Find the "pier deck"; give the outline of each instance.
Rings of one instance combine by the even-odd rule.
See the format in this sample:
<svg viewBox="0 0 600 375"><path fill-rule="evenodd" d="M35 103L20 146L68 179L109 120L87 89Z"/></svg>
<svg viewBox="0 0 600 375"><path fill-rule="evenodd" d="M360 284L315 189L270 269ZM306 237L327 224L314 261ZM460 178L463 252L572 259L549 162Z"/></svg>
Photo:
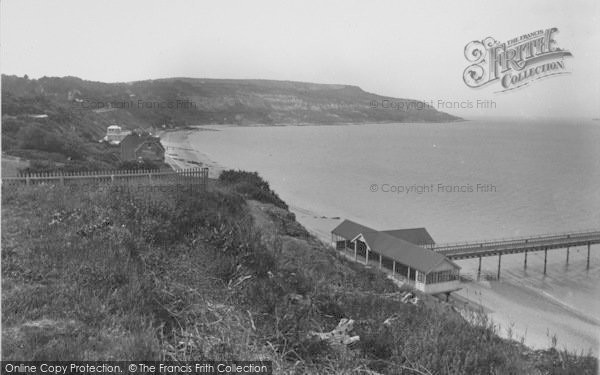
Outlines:
<svg viewBox="0 0 600 375"><path fill-rule="evenodd" d="M544 269L543 273L546 274L547 256L547 250L567 248L566 259L567 265L569 261L569 249L572 247L587 246L587 267L589 270L591 244L600 244L600 231L594 230L590 231L565 233L561 234L552 234L533 237L527 237L476 242L434 245L431 249L451 259L456 260L475 258L479 258L478 279L481 273L481 257L498 256L498 271L497 278L500 279L501 261L501 256L507 254L524 253L524 267L527 268L527 252L544 251Z"/></svg>
<svg viewBox="0 0 600 375"><path fill-rule="evenodd" d="M480 257L519 253L538 251L543 251L553 249L566 248L596 244L600 244L600 231L586 231L561 234L555 234L532 237L517 238L501 240L450 244L441 244L433 246L433 250L442 254L451 259L456 260Z"/></svg>

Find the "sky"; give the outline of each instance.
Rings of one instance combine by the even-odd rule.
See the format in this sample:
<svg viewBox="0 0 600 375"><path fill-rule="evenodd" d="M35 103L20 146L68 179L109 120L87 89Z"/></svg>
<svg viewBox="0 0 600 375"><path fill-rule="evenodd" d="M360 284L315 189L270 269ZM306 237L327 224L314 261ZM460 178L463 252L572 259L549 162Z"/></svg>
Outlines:
<svg viewBox="0 0 600 375"><path fill-rule="evenodd" d="M237 1L169 0L107 0L3 0L0 4L0 70L3 74L28 75L31 79L46 76L75 76L94 81L116 82L173 77L270 79L357 85L369 92L396 97L423 100L442 110L468 118L484 116L533 117L600 117L600 0L456 0L294 1L268 0ZM466 43L491 36L502 42L538 29L559 28L555 38L558 46L571 52L574 56L564 61L569 74L546 78L521 89L500 93L498 84L476 89L467 87L463 81L463 71L469 64L464 55ZM490 108L477 108L477 100L490 101Z"/></svg>

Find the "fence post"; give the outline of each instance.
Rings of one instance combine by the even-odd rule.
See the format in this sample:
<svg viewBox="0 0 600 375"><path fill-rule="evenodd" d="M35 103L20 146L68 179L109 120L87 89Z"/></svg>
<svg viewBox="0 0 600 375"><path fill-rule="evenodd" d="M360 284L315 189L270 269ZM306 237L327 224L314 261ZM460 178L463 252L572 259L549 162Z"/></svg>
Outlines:
<svg viewBox="0 0 600 375"><path fill-rule="evenodd" d="M206 167L205 167L203 168L202 169L202 178L203 190L206 191L207 189L208 171L210 170Z"/></svg>

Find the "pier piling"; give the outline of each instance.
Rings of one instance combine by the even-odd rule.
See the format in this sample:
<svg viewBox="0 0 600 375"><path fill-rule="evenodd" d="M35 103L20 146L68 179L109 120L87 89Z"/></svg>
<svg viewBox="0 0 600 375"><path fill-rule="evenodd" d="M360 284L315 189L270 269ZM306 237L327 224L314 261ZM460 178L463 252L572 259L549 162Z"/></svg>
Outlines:
<svg viewBox="0 0 600 375"><path fill-rule="evenodd" d="M498 281L500 279L501 263L501 258L502 254L500 252L498 255L498 270L497 277Z"/></svg>
<svg viewBox="0 0 600 375"><path fill-rule="evenodd" d="M523 265L526 273L529 252L544 252L544 262L543 275L547 275L548 250L557 249L567 249L566 260L567 268L570 260L570 247L587 246L587 268L589 271L591 256L591 245L600 244L600 229L595 231L579 232L574 232L566 234L548 235L528 238L508 239L493 241L463 243L435 245L430 248L434 251L445 256L451 260L455 260L479 258L477 273L477 281L481 276L481 265L483 257L498 256L498 279L500 278L501 272L501 255L510 254L524 253Z"/></svg>

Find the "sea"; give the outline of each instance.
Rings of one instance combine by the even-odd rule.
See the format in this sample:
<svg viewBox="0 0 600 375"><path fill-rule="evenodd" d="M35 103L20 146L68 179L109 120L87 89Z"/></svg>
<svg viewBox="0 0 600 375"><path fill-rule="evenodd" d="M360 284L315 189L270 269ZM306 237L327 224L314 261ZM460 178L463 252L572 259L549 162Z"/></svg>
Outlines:
<svg viewBox="0 0 600 375"><path fill-rule="evenodd" d="M330 231L344 219L350 219L376 229L425 227L437 243L462 242L600 229L600 122L582 119L517 119L500 118L447 123L404 123L314 126L204 126L205 131L186 132L187 145L225 168L258 171L296 214L299 221L325 242L330 238ZM587 248L571 248L567 265L565 249L548 251L547 273L543 274L543 252L529 253L527 267L523 264L523 254L502 256L500 280L496 280L498 257L483 258L482 277L477 281L477 260L460 260L461 274L473 280L464 282L456 296L482 306L496 325L500 335L519 340L534 348L555 347L598 355L600 344L600 245L592 245L590 267L586 267Z"/></svg>

